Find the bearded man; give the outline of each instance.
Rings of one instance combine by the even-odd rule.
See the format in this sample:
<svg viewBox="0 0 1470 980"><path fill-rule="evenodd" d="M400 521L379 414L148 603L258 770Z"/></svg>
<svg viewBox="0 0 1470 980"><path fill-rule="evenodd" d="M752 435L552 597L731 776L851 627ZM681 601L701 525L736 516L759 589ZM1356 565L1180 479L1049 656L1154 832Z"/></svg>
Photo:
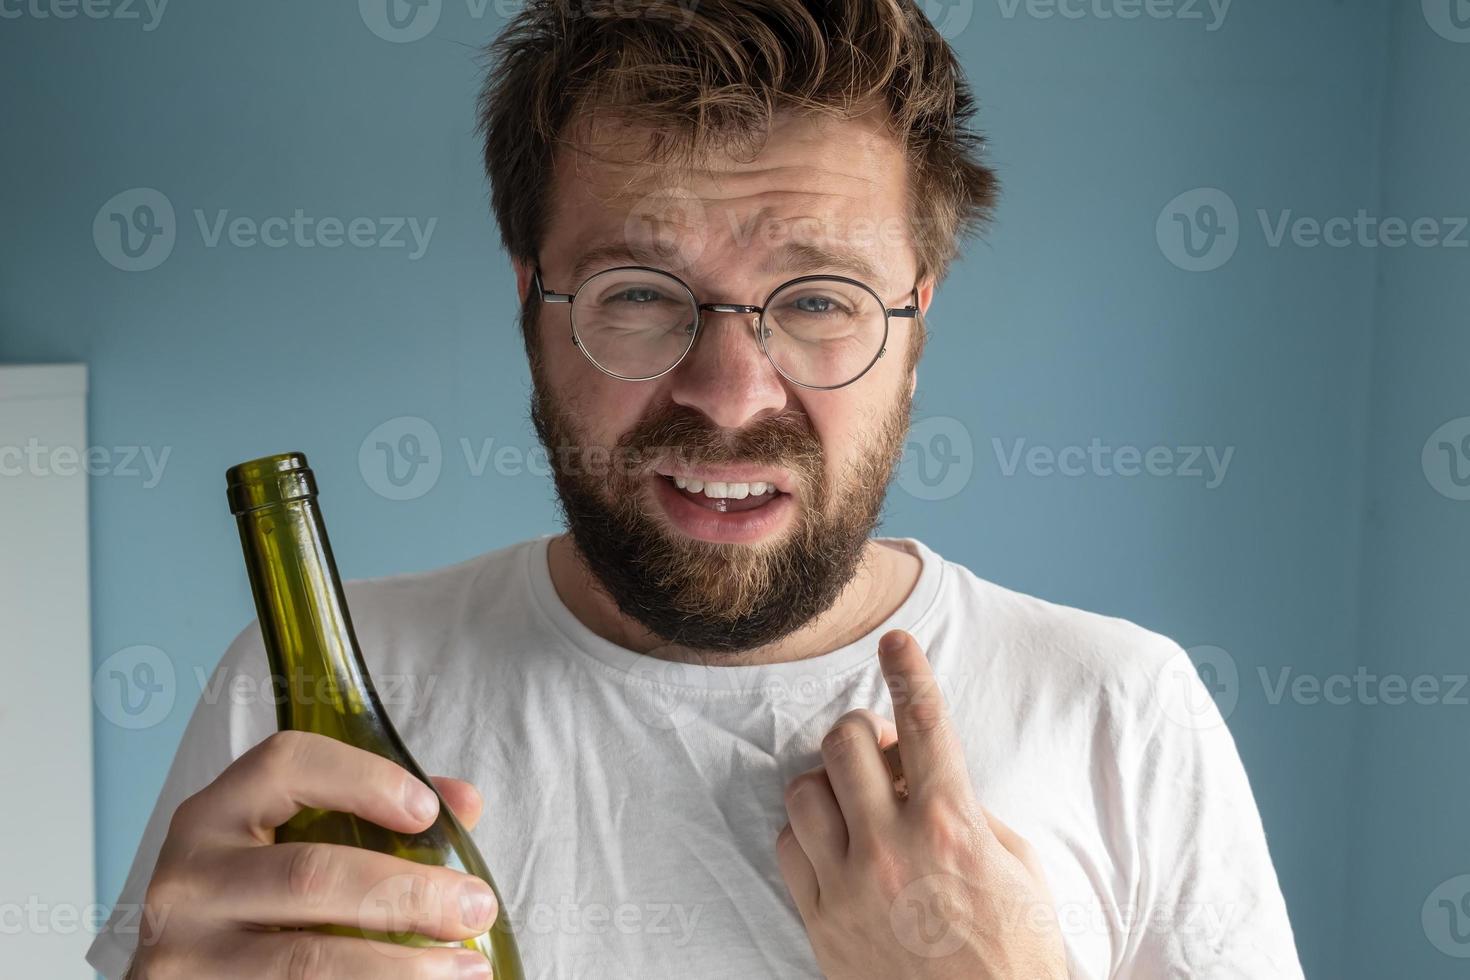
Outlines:
<svg viewBox="0 0 1470 980"><path fill-rule="evenodd" d="M435 680L432 693L390 713L417 759L433 772L445 800L472 826L482 849L505 895L499 910L479 883L446 868L419 875L406 926L448 940L477 934L498 913L513 926L529 976L552 978L826 977L830 979L1301 977L1294 941L1255 805L1232 740L1183 652L1171 641L1125 622L1047 603L984 581L917 541L873 536L908 426L930 305L964 238L984 224L997 192L971 123L976 107L953 52L912 0L706 0L698 4L532 0L499 38L480 107L494 210L514 272L534 389L531 415L553 470L567 533L528 541L442 570L350 584L347 593L373 674ZM164 977L484 977L484 958L448 946L392 956L369 940L282 927L328 924L370 927L373 883L417 866L351 847L274 844L271 827L303 805L351 811L394 828L423 828L438 802L401 768L327 738L280 732L267 700L200 700L118 903L143 910L143 943L119 928L100 935L89 957L107 976ZM225 653L216 679L267 682L259 632L251 627Z"/></svg>

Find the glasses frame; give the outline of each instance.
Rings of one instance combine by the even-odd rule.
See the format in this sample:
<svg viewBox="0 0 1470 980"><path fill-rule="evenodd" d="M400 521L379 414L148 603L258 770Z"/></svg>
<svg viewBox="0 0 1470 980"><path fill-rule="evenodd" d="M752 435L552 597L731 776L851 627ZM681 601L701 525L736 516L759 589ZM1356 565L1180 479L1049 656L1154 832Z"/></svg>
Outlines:
<svg viewBox="0 0 1470 980"><path fill-rule="evenodd" d="M775 287L760 305L699 302L691 287L676 275L666 270L641 265L624 265L599 271L588 277L570 294L545 290L539 266L534 269L533 279L540 301L547 303L573 305L570 314L572 342L595 368L603 373L618 380L633 382L651 381L663 377L678 367L694 348L702 329L705 312L759 315L755 333L762 352L773 367L784 379L802 388L825 391L843 388L861 379L886 353L890 318L897 317L913 319L918 316L917 285L910 291L917 303L912 305L890 308L873 288L858 280L836 274L812 274L794 278ZM589 353L578 336L573 304L578 293L594 278L617 271L633 271L659 274L672 280L684 290L695 313L693 333L686 349L673 364L656 374L643 377L627 377L608 370ZM884 312L884 334L877 353L853 378L835 385L814 385L803 382L787 374L772 356L765 342L771 331L765 324L766 311L774 297L787 288L806 282L818 280L841 282L861 289L871 295Z"/></svg>

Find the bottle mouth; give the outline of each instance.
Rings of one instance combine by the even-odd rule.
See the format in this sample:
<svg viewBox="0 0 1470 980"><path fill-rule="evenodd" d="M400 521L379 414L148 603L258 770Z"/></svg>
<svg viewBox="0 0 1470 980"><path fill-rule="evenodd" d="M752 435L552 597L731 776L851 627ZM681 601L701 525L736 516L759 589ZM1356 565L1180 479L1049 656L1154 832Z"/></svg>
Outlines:
<svg viewBox="0 0 1470 980"><path fill-rule="evenodd" d="M237 515L263 507L285 503L293 500L313 498L317 493L314 477L304 454L299 452L289 452L246 461L229 468L226 474L227 494L232 514Z"/></svg>

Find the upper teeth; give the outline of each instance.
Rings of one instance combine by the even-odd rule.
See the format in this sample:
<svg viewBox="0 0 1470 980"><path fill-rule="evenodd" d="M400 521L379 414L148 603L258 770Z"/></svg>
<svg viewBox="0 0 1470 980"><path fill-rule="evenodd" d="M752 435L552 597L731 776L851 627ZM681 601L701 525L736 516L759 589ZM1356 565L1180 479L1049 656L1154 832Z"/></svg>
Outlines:
<svg viewBox="0 0 1470 980"><path fill-rule="evenodd" d="M744 499L748 496L758 496L774 490L774 485L764 482L738 483L728 482L706 481L678 476L672 476L676 486L692 493L701 493L710 498Z"/></svg>

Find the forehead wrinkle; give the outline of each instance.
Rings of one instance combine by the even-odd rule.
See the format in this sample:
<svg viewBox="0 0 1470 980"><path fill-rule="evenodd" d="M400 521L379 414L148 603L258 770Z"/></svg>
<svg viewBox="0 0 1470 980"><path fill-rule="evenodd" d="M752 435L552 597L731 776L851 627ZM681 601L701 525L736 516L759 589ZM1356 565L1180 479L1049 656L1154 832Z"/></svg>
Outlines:
<svg viewBox="0 0 1470 980"><path fill-rule="evenodd" d="M702 168L683 168L656 173L630 165L605 165L579 182L583 204L571 203L571 215L580 211L584 221L601 209L602 234L590 235L573 256L580 281L599 270L587 267L594 249L613 260L600 262L602 268L625 264L662 266L663 260L655 249L629 247L653 242L629 242L620 214L650 205L669 234L655 240L677 243L687 232L701 247L703 258L692 266L684 261L681 277L692 282L720 277L709 270L750 259L749 271L766 277L799 267L793 275L827 272L846 274L881 288L888 257L883 249L867 248L841 233L844 224L901 219L904 201L874 202L870 189L882 183L883 174L863 175L821 167L769 165L719 171ZM785 235L767 236L772 224L791 227L802 246L810 241L814 248L792 248ZM852 251L855 262L821 263L823 247L830 252ZM752 186L785 177L795 186ZM690 174L705 178L701 187L689 186ZM611 247L623 247L622 256L611 256ZM862 232L864 242L871 238L872 229ZM667 194L667 210L660 204Z"/></svg>
<svg viewBox="0 0 1470 980"><path fill-rule="evenodd" d="M570 158L571 168L554 168L570 178L590 197L615 207L673 190L711 205L746 197L802 195L837 198L867 205L873 189L886 187L895 172L904 173L905 155L883 124L885 116L880 112L845 120L779 113L769 136L750 157L737 157L715 150L693 159L651 161L641 154L649 134L640 126L625 126L614 118L580 115L573 130L578 136L563 141L556 153L558 162ZM759 181L786 182L790 187L746 191L743 185ZM771 139L777 130L794 135L791 140ZM804 155L817 157L816 162L800 158ZM785 162L794 155L799 162Z"/></svg>
<svg viewBox="0 0 1470 980"><path fill-rule="evenodd" d="M839 169L804 164L800 165L781 165L737 170L721 174L711 179L717 183L746 183L758 180L783 180L793 174L795 179L788 181L798 187L811 187L813 190L785 190L775 187L768 193L809 193L819 195L834 193L831 189L834 182L844 182L860 184L870 188L878 182L873 177L849 168Z"/></svg>
<svg viewBox="0 0 1470 980"><path fill-rule="evenodd" d="M837 169L808 165L777 165L745 168L738 165L723 169L684 166L661 168L615 164L602 166L599 172L580 173L581 183L598 198L615 204L639 200L655 194L677 191L709 204L723 203L746 198L802 196L853 199L879 185L881 177L845 169ZM760 182L782 182L785 186L760 187L751 191L742 186Z"/></svg>

